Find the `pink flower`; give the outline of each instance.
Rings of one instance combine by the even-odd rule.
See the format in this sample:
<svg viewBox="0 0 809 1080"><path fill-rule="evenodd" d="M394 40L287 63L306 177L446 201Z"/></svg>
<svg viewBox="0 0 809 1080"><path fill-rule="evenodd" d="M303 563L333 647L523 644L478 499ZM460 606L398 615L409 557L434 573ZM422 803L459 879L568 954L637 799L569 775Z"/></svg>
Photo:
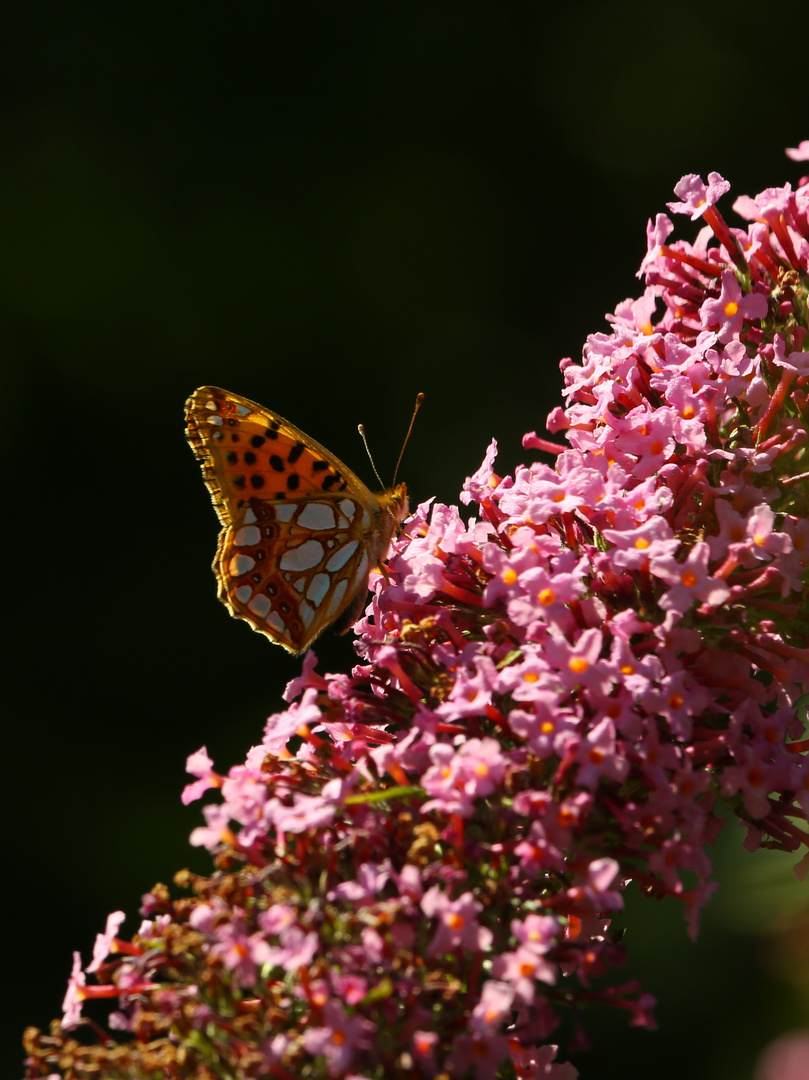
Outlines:
<svg viewBox="0 0 809 1080"><path fill-rule="evenodd" d="M414 1058L421 1067L425 1075L434 1075L435 1067L435 1052L438 1041L438 1034L433 1031L416 1030L413 1034L411 1045Z"/></svg>
<svg viewBox="0 0 809 1080"><path fill-rule="evenodd" d="M259 913L257 920L260 927L265 934L272 935L277 935L282 933L296 922L296 913L294 908L287 904L281 903L276 903L267 909Z"/></svg>
<svg viewBox="0 0 809 1080"><path fill-rule="evenodd" d="M430 750L429 754L432 765L422 776L421 783L427 793L434 797L422 805L422 813L438 808L446 812L470 816L474 811L474 799L491 794L499 784L506 767L506 760L497 741L491 738L481 739L471 739L463 743L457 753L446 743L436 743Z"/></svg>
<svg viewBox="0 0 809 1080"><path fill-rule="evenodd" d="M450 1060L454 1070L462 1075L471 1067L474 1071L475 1080L495 1080L500 1063L507 1054L508 1044L505 1038L499 1035L476 1031L471 1034L464 1033L457 1036L454 1041L452 1054Z"/></svg>
<svg viewBox="0 0 809 1080"><path fill-rule="evenodd" d="M694 545L683 562L679 562L672 556L657 557L651 560L650 569L652 574L667 583L670 587L660 600L660 605L663 610L674 610L681 614L688 610L697 599L714 607L724 602L730 595L730 589L726 583L710 575L708 568L710 550L707 542L701 541Z"/></svg>
<svg viewBox="0 0 809 1080"><path fill-rule="evenodd" d="M227 808L220 804L207 804L202 811L207 824L203 827L198 827L193 830L189 839L192 846L203 846L212 851L221 844L226 843L233 835L230 826L230 815Z"/></svg>
<svg viewBox="0 0 809 1080"><path fill-rule="evenodd" d="M484 655L476 657L474 671L471 675L467 670L459 669L451 691L446 701L439 706L437 711L445 720L453 720L468 716L479 714L491 702L491 692L496 680L496 670L491 660Z"/></svg>
<svg viewBox="0 0 809 1080"><path fill-rule="evenodd" d="M642 277L648 266L659 258L660 248L666 241L675 227L668 216L663 214L657 214L654 222L649 219L646 230L647 242L647 253L642 262L636 276Z"/></svg>
<svg viewBox="0 0 809 1080"><path fill-rule="evenodd" d="M724 768L721 783L723 794L730 797L740 791L747 811L754 819L765 819L770 811L769 793L777 788L778 782L772 766L761 758L760 754L751 747L742 745L736 748L733 755L738 764Z"/></svg>
<svg viewBox="0 0 809 1080"><path fill-rule="evenodd" d="M188 757L186 764L186 771L200 779L187 785L182 792L181 800L183 805L187 805L203 795L206 790L221 786L222 778L212 770L213 762L208 756L206 748L202 748Z"/></svg>
<svg viewBox="0 0 809 1080"><path fill-rule="evenodd" d="M777 1038L767 1046L760 1056L756 1064L754 1080L804 1080L809 1074L809 1030L797 1030ZM809 158L809 143L804 143L807 149L807 158Z"/></svg>
<svg viewBox="0 0 809 1080"><path fill-rule="evenodd" d="M243 924L235 920L222 923L212 929L216 940L211 949L211 955L219 957L226 968L233 972L239 984L245 987L254 985L257 977L257 966L271 961L271 949L261 933L248 934Z"/></svg>
<svg viewBox="0 0 809 1080"><path fill-rule="evenodd" d="M809 375L809 351L803 350L796 350L786 353L787 343L783 335L777 333L774 338L772 363L777 366L802 376Z"/></svg>
<svg viewBox="0 0 809 1080"><path fill-rule="evenodd" d="M335 779L323 786L321 795L295 794L292 805L275 801L272 807L268 808L267 815L279 832L299 833L327 825L333 819L338 804L346 790L347 785L341 779Z"/></svg>
<svg viewBox="0 0 809 1080"><path fill-rule="evenodd" d="M624 530L608 528L603 530L604 537L617 548L610 559L616 568L631 570L645 567L650 559L674 554L679 546L679 542L675 537L671 528L663 517L655 515L638 526L633 522L627 522L628 527Z"/></svg>
<svg viewBox="0 0 809 1080"><path fill-rule="evenodd" d="M601 913L608 910L619 910L623 908L623 899L619 891L609 888L619 873L619 866L616 860L609 858L600 858L591 862L588 867L585 885L572 887L568 894L580 904L586 903L594 913Z"/></svg>
<svg viewBox="0 0 809 1080"><path fill-rule="evenodd" d="M725 194L730 190L730 183L726 181L717 172L710 172L707 185L702 181L701 177L695 174L689 174L683 177L674 187L675 194L683 201L667 203L668 208L674 212L688 214L693 221L702 216L706 208L713 205Z"/></svg>
<svg viewBox="0 0 809 1080"><path fill-rule="evenodd" d="M791 160L800 161L809 160L809 140L804 140L798 144L798 148L789 148L785 150L786 154Z"/></svg>
<svg viewBox="0 0 809 1080"><path fill-rule="evenodd" d="M706 324L719 327L719 339L723 344L738 336L741 331L744 321L763 319L767 314L768 306L765 294L758 292L743 295L735 274L731 271L723 271L721 278L721 292L719 297L706 299L700 309L700 315Z"/></svg>
<svg viewBox="0 0 809 1080"><path fill-rule="evenodd" d="M301 968L305 968L311 964L319 949L319 941L316 932L306 932L298 926L292 926L280 932L281 946L277 948L272 947L267 956L268 962L278 965L291 972L296 972Z"/></svg>
<svg viewBox="0 0 809 1080"><path fill-rule="evenodd" d="M547 1044L540 1046L523 1046L510 1043L509 1048L510 1055L521 1080L577 1080L579 1073L571 1063L553 1063L559 1048L555 1045Z"/></svg>
<svg viewBox="0 0 809 1080"><path fill-rule="evenodd" d="M561 933L561 926L558 919L554 916L543 916L535 914L530 914L523 920L512 920L511 925L511 930L517 940L530 950L542 955L557 942Z"/></svg>
<svg viewBox="0 0 809 1080"><path fill-rule="evenodd" d="M621 782L629 773L629 762L620 751L616 742L614 726L609 718L605 716L579 743L575 751L575 759L578 764L577 780L584 788L592 789L596 787L603 776Z"/></svg>
<svg viewBox="0 0 809 1080"><path fill-rule="evenodd" d="M493 472L493 466L497 456L497 441L493 438L486 452L482 465L472 476L467 478L460 494L460 501L468 506L471 502L481 502L485 499L489 498L500 482L501 478Z"/></svg>
<svg viewBox="0 0 809 1080"><path fill-rule="evenodd" d="M310 724L313 731L322 725L322 715L316 703L318 691L313 685L305 690L300 703L295 702L284 712L274 714L267 719L262 743L266 750L278 756L283 755L291 738L295 735L307 730Z"/></svg>
<svg viewBox="0 0 809 1080"><path fill-rule="evenodd" d="M321 1055L325 1058L328 1074L335 1077L344 1074L354 1058L356 1051L367 1046L375 1030L375 1025L360 1016L349 1016L337 1001L330 999L323 1007L324 1026L306 1028L303 1035L303 1042L307 1051L314 1056Z"/></svg>
<svg viewBox="0 0 809 1080"><path fill-rule="evenodd" d="M608 692L614 680L607 664L600 659L600 655L604 639L601 631L593 627L583 630L572 645L567 638L560 635L549 636L545 644L546 655L555 668L564 685L570 690L579 686L583 686L590 690L603 694Z"/></svg>
<svg viewBox="0 0 809 1080"><path fill-rule="evenodd" d="M492 932L479 924L477 914L481 909L481 904L475 900L472 892L466 892L453 901L437 886L433 886L424 895L421 901L421 908L428 917L438 919L438 926L428 948L429 955L439 955L459 947L474 951L485 951L490 948L493 938Z"/></svg>
<svg viewBox="0 0 809 1080"><path fill-rule="evenodd" d="M472 1013L470 1025L473 1030L485 1035L491 1034L501 1027L504 1021L510 1020L512 1004L515 996L514 988L506 983L488 979L483 985L480 998Z"/></svg>
<svg viewBox="0 0 809 1080"><path fill-rule="evenodd" d="M78 951L73 952L73 965L62 1007L63 1012L62 1025L66 1030L76 1026L81 1020L82 1004L86 996L85 992L86 978L82 968L81 957Z"/></svg>
<svg viewBox="0 0 809 1080"><path fill-rule="evenodd" d="M93 951L93 958L87 969L88 973L96 972L108 955L116 951L116 940L118 932L126 917L124 911L116 911L108 916L104 933L97 935Z"/></svg>
<svg viewBox="0 0 809 1080"><path fill-rule="evenodd" d="M512 988L512 993L522 1002L528 1005L533 1004L535 993L535 982L539 980L548 984L555 983L557 975L556 966L546 960L534 950L524 947L518 947L515 951L503 953L495 958L492 969L494 975Z"/></svg>

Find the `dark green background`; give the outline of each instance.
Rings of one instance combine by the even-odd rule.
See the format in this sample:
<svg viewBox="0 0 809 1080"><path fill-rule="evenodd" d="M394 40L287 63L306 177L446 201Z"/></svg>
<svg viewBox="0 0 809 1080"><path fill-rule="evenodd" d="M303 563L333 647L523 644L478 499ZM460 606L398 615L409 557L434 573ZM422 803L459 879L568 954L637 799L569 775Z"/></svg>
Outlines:
<svg viewBox="0 0 809 1080"><path fill-rule="evenodd" d="M803 5L778 4L776 26L752 2L676 5L569 3L552 12L542 4L80 3L29 3L3 13L0 30L0 338L6 487L6 697L6 948L1 1076L18 1076L20 1029L58 1014L73 947L87 958L109 910L125 908L133 932L140 893L186 864L205 871L208 860L186 844L200 810L179 805L186 755L205 743L222 770L242 759L299 663L228 617L217 601L210 567L217 523L182 431L183 399L199 384L214 383L265 403L312 434L372 482L355 426L364 421L381 473L389 478L417 390L428 395L401 472L416 497L452 501L496 435L504 470L524 459L519 440L559 402L558 359L579 354L585 334L605 330L604 313L637 291L647 218L662 210L681 174L717 169L743 194L801 175L782 150L808 136L805 66L794 53ZM632 969L661 1000L659 1034L630 1031L623 1017L594 1018L599 1040L578 1062L586 1078L635 1080L676 1078L746 1080L766 1039L807 1019L806 999L760 963L758 930L804 896L781 862L760 861L784 888L765 886L756 907L735 830L724 846L725 885L696 948L687 941L675 906L633 903ZM348 668L350 644L329 635L318 644L322 671Z"/></svg>

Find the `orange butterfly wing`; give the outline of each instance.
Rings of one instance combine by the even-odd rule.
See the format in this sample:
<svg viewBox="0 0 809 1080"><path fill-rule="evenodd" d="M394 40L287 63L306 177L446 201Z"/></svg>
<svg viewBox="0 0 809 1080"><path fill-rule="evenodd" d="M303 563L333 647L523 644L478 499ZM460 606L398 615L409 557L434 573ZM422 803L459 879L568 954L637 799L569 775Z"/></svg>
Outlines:
<svg viewBox="0 0 809 1080"><path fill-rule="evenodd" d="M333 455L283 418L246 399L211 386L196 390L186 403L187 438L199 462L222 526L213 567L218 581L218 595L235 617L245 619L251 626L294 654L303 653L327 626L339 620L344 628L358 619L366 596L369 571L385 559L391 540L408 511L405 484L376 496Z"/></svg>

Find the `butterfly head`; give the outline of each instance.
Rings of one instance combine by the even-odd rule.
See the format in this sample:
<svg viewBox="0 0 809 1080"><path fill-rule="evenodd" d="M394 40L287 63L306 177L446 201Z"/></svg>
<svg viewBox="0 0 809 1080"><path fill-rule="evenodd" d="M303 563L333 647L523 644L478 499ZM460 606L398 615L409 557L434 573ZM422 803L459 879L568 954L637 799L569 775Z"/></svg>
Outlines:
<svg viewBox="0 0 809 1080"><path fill-rule="evenodd" d="M406 483L399 483L378 497L381 505L394 521L394 535L399 536L403 530L403 523L409 514L409 506Z"/></svg>

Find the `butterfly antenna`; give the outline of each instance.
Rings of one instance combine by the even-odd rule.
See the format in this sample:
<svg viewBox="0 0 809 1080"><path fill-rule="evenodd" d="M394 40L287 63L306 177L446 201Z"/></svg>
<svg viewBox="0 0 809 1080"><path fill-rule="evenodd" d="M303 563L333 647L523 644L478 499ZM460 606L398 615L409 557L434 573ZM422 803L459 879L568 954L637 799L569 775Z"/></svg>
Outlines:
<svg viewBox="0 0 809 1080"><path fill-rule="evenodd" d="M412 416L410 422L397 462L394 472L394 476L392 486L395 486L399 468L403 455L405 449L411 434L416 416L423 402L425 397L424 393L419 392L417 395Z"/></svg>
<svg viewBox="0 0 809 1080"><path fill-rule="evenodd" d="M358 424L358 431L363 441L370 462L375 475L381 487L385 487L384 483L381 478L376 467L368 445L365 429L363 424Z"/></svg>
<svg viewBox="0 0 809 1080"><path fill-rule="evenodd" d="M425 396L421 391L417 396L413 412L407 432L398 458L391 487L395 486L398 470L403 456L404 450L409 440L411 434L416 416L424 400ZM375 475L381 487L385 487L374 462L367 440L365 429L363 424L358 424L358 431L363 441L370 462Z"/></svg>

